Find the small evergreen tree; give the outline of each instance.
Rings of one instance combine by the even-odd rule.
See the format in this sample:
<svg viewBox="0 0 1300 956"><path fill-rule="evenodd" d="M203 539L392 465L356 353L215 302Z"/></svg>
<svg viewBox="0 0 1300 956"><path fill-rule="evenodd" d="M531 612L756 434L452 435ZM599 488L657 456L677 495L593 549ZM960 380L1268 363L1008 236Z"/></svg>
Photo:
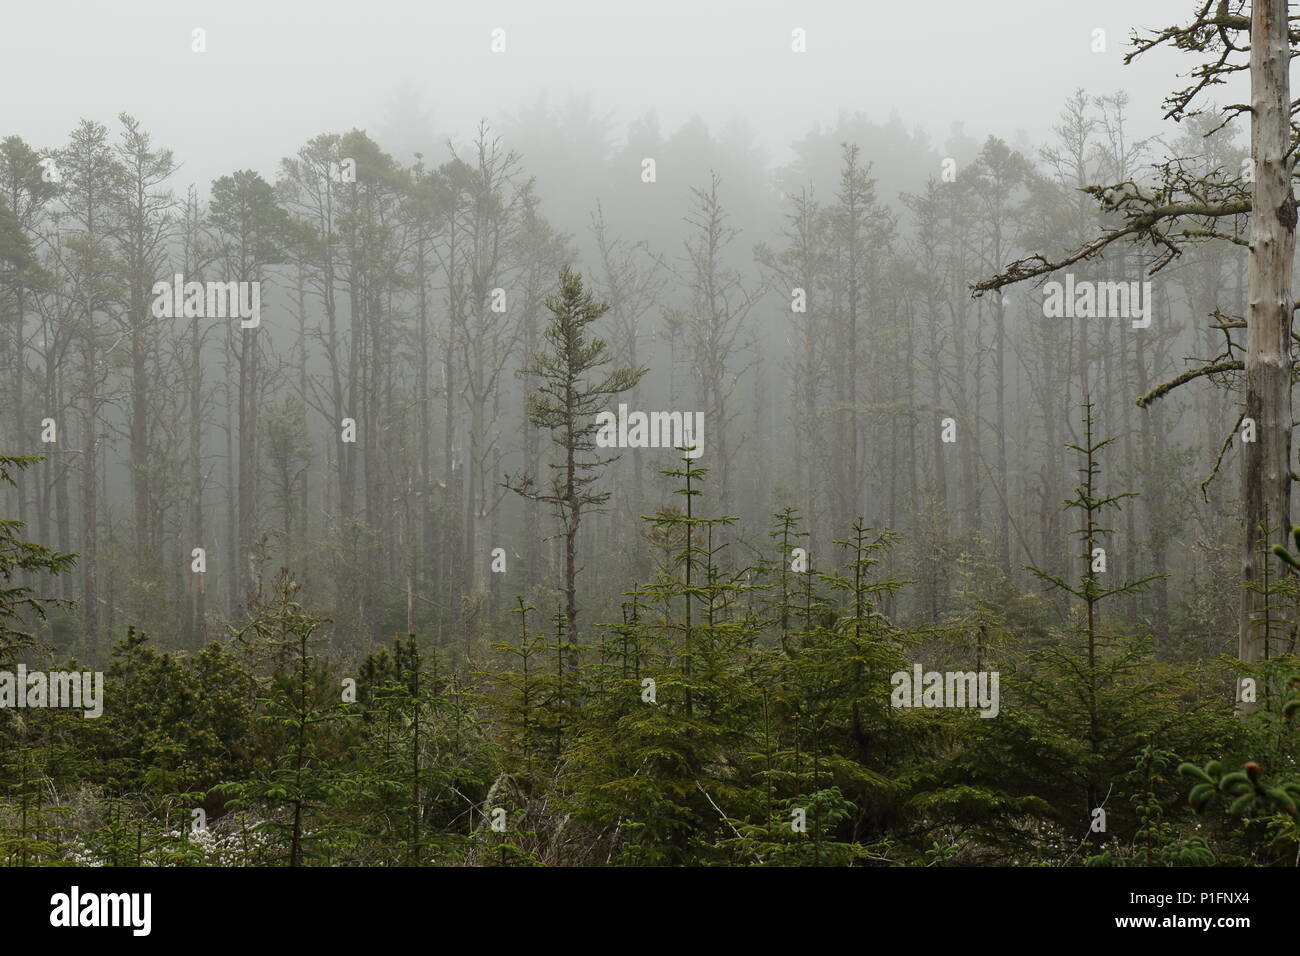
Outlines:
<svg viewBox="0 0 1300 956"><path fill-rule="evenodd" d="M30 582L30 576L37 574L58 575L72 570L77 555L59 552L21 537L24 522L0 518L0 667L12 663L19 648L31 644L35 636L30 632L27 614L44 620L47 608L58 603L58 599L40 596ZM42 460L39 456L0 456L0 485L18 486L15 475Z"/></svg>
<svg viewBox="0 0 1300 956"><path fill-rule="evenodd" d="M314 633L328 620L305 610L295 597L300 587L287 569L282 569L272 600L255 602L253 619L235 633L236 641L264 643L271 648L273 657L283 662L270 677L258 721L266 729L273 748L268 765L257 768L251 780L223 782L215 790L229 797L233 810L260 804L272 813L264 826L278 834L285 845L285 863L292 867L304 865L312 838L307 826L326 805L330 794L345 789L347 784L323 748L322 732L331 724L345 718L337 686L331 686L328 671L311 654ZM322 850L329 850L322 839Z"/></svg>

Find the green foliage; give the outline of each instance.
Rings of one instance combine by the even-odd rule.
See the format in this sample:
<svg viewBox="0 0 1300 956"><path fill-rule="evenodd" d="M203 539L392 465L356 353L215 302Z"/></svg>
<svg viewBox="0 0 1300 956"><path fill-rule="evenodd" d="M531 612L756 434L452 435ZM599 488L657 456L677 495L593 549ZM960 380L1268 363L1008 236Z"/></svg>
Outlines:
<svg viewBox="0 0 1300 956"><path fill-rule="evenodd" d="M1217 761L1210 761L1202 768L1190 763L1180 764L1178 771L1194 781L1187 803L1199 813L1213 803L1223 804L1230 819L1248 822L1252 819L1280 813L1292 818L1297 816L1296 798L1300 796L1300 781L1265 782L1261 766L1253 761L1243 764L1241 770L1225 773L1222 764Z"/></svg>
<svg viewBox="0 0 1300 956"><path fill-rule="evenodd" d="M1292 568L1300 570L1300 558L1294 555L1284 546L1280 544L1273 544L1271 551L1286 564ZM1297 553L1300 554L1300 526L1292 526L1292 535L1296 545Z"/></svg>
<svg viewBox="0 0 1300 956"><path fill-rule="evenodd" d="M1131 852L1126 854L1122 848L1110 848L1086 860L1089 866L1209 866L1215 863L1215 854L1202 836L1180 836L1179 829L1166 818L1167 808L1159 791L1165 789L1166 780L1163 774L1175 757L1171 752L1148 744L1137 757L1135 768L1144 785L1130 798L1137 821Z"/></svg>
<svg viewBox="0 0 1300 956"><path fill-rule="evenodd" d="M272 600L255 603L253 618L235 634L237 639L269 650L271 659L280 661L266 683L258 720L270 749L258 763L251 779L222 782L212 792L228 799L231 809L260 807L268 814L263 826L284 844L287 866L303 865L310 851L325 860L353 835L343 827L321 822L317 831L310 830L318 810L333 799L345 796L357 781L355 776L328 759L325 747L331 725L347 717L328 670L309 654L313 634L325 620L310 614L293 598L299 587L284 570Z"/></svg>
<svg viewBox="0 0 1300 956"><path fill-rule="evenodd" d="M974 538L954 560L953 600L927 627L901 626L891 613L908 583L891 574L897 535L856 521L834 543L834 561L815 554L792 566L792 551L811 540L797 511L782 509L752 563L736 516L710 516L703 505L708 469L693 458L666 472L677 502L645 517L643 539L655 557L648 577L627 589L616 620L600 625L598 643L576 644L564 606L539 627L537 606L519 596L511 625L479 620L495 653L471 666L457 639L430 645L404 634L354 660L318 649L324 618L305 607L288 570L225 639L188 653L161 650L132 626L111 647L101 720L61 711L0 711L0 862L17 865L719 865L805 866L1022 864L1026 865L1179 866L1285 861L1299 842L1293 816L1300 785L1285 775L1192 767L1197 810L1219 801L1228 813L1197 830L1168 771L1177 753L1197 761L1250 747L1280 769L1294 761L1295 661L1286 654L1248 667L1267 692L1247 724L1235 720L1220 667L1159 657L1151 637L1107 610L1146 581L1112 583L1090 561L1108 537L1100 516L1130 497L1100 492L1100 453L1086 412L1080 487L1069 501L1084 564L1079 576L1039 573L1039 579L1074 603L1053 623L1048 601L1012 591ZM891 676L919 659L1001 672L1001 709L993 720L969 710L891 707ZM1088 831L1090 813L1101 806L1109 816L1105 834Z"/></svg>
<svg viewBox="0 0 1300 956"><path fill-rule="evenodd" d="M64 574L72 569L77 556L59 552L21 538L23 522L0 518L0 666L7 666L13 662L19 649L33 642L34 636L29 629L28 616L43 619L49 606L59 603L54 599L39 596L35 588L25 581L30 574ZM40 461L40 457L0 455L0 485L16 486L14 475L16 471L27 468Z"/></svg>

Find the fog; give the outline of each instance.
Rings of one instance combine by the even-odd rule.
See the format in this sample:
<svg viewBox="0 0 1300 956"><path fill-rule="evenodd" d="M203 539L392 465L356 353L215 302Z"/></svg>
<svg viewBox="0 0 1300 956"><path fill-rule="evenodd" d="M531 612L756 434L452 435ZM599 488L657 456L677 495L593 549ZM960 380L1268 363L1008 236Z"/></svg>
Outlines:
<svg viewBox="0 0 1300 956"><path fill-rule="evenodd" d="M10 131L33 143L56 143L82 116L107 123L126 110L184 159L183 180L203 184L235 167L272 174L277 160L320 131L355 127L404 137L389 150L434 149L446 139L467 140L481 117L497 123L541 97L555 107L584 100L595 115L610 117L610 145L622 140L627 123L653 110L668 131L698 115L712 128L736 119L751 126L768 164L787 161L792 141L847 110L883 123L893 113L939 142L957 122L973 135L1036 143L1048 135L1063 98L1081 86L1097 94L1124 88L1132 94L1134 127L1144 136L1159 131L1160 104L1180 57L1159 49L1126 68L1121 62L1135 10L1124 0L1078 3L1009 0L992 8L962 0L928 3L925 24L911 11L880 2L768 2L538 3L304 2L125 0L112 2L22 4L12 11L0 44L10 78L0 96ZM1175 22L1186 12L1180 0L1143 0L1141 18L1153 27ZM190 30L208 30L208 53L200 58L190 52ZM790 30L807 29L807 55L790 56ZM507 55L490 53L490 30L507 29ZM1092 53L1092 30L1106 30L1107 53ZM403 101L415 104L415 116L394 112ZM400 126L418 115L423 121L415 129Z"/></svg>
<svg viewBox="0 0 1300 956"><path fill-rule="evenodd" d="M0 678L0 756L0 863L412 864L1054 865L1286 861L1295 844L1251 842L1232 821L1295 812L1297 745L1286 737L1300 629L1294 446L1294 44L1283 0L1248 0L826 2L341 2L49 2L5 11L0 54L0 664L40 678ZM7 707L62 709L88 686L99 736L56 715L18 721ZM1174 768L1188 761L1193 810L1231 795L1229 823L1201 831ZM77 817L67 842L28 832L30 805ZM177 849L173 821L203 812L219 833ZM106 829L133 813L134 851ZM1223 778L1223 760L1256 768Z"/></svg>

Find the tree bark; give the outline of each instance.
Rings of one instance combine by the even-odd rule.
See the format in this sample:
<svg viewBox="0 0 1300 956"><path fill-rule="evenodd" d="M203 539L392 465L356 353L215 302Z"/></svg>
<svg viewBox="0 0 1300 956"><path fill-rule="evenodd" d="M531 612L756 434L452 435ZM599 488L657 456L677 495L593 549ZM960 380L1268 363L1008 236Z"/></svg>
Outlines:
<svg viewBox="0 0 1300 956"><path fill-rule="evenodd" d="M1290 455L1292 415L1290 385L1291 273L1294 254L1296 214L1290 183L1289 77L1288 6L1286 0L1256 0L1251 9L1251 152L1255 167L1248 280L1246 379L1246 415L1257 423L1257 441L1244 444L1243 488L1245 531L1243 560L1244 584L1240 616L1239 658L1250 663L1268 657L1266 612L1267 596L1251 586L1261 583L1269 542L1281 542L1290 521Z"/></svg>

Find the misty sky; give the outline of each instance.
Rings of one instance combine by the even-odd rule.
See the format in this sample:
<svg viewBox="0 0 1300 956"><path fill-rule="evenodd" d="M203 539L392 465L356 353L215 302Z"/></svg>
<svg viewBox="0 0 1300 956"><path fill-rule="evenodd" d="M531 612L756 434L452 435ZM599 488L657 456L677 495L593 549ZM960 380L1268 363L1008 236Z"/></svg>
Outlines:
<svg viewBox="0 0 1300 956"><path fill-rule="evenodd" d="M273 177L277 161L318 133L361 126L383 141L386 108L402 86L418 91L433 117L432 142L467 139L479 117L494 120L545 95L555 106L585 96L596 113L612 113L618 142L625 122L655 109L665 135L696 114L716 129L737 115L749 122L770 162L785 161L790 141L844 110L860 110L880 122L896 110L909 127L921 125L939 145L955 120L981 141L990 132L1014 142L1045 140L1064 98L1078 85L1097 95L1127 87L1137 132L1158 132L1159 104L1175 73L1193 64L1161 49L1123 67L1129 29L1137 20L1150 28L1184 20L1192 7L1190 0L999 0L928 0L923 4L849 0L727 2L723 0L563 0L471 3L442 0L80 0L47 0L7 7L0 51L8 75L0 89L6 135L16 133L38 148L62 144L79 117L94 118L113 127L118 112L130 112L185 165L178 181L205 186L216 176L247 166ZM791 28L807 29L808 53L790 53ZM489 52L490 30L506 28L507 53ZM207 53L192 54L190 30L207 29ZM1107 30L1107 53L1090 51L1095 27Z"/></svg>

